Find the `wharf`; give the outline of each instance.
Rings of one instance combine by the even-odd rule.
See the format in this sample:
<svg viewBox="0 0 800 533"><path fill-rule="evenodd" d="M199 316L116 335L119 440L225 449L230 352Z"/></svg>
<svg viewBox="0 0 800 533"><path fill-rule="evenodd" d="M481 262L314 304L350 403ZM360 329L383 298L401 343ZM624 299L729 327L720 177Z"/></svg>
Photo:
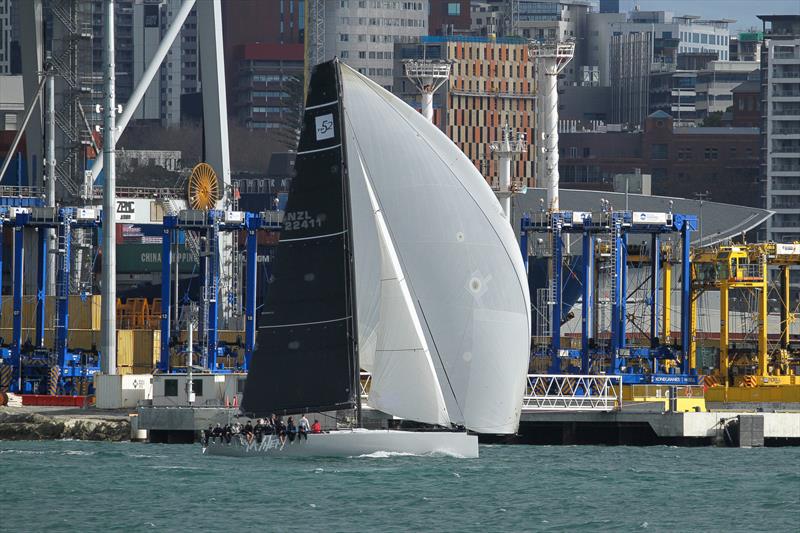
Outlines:
<svg viewBox="0 0 800 533"><path fill-rule="evenodd" d="M639 405L619 411L605 412L562 412L551 411L523 412L518 436L503 440L510 443L536 444L664 445L697 446L726 445L726 439L731 437L732 427L743 419L754 420L763 428L763 446L800 445L800 409L793 412L760 412L752 409L748 410L701 412L666 412L649 409L645 406Z"/></svg>
<svg viewBox="0 0 800 533"><path fill-rule="evenodd" d="M726 429L731 433L730 423L744 417L755 418L763 421L763 446L800 445L800 408L793 412L757 412L750 410L703 412L663 412L645 404L625 405L624 410L611 412L555 411L523 412L518 435L510 437L481 436L481 441L489 443L531 444L675 445L688 446L726 445ZM149 442L175 443L192 442L200 430L217 423L225 424L233 419L238 409L218 407L162 407L142 406L138 408L139 428L149 430ZM390 416L375 410L364 409L365 427L384 428L397 423Z"/></svg>

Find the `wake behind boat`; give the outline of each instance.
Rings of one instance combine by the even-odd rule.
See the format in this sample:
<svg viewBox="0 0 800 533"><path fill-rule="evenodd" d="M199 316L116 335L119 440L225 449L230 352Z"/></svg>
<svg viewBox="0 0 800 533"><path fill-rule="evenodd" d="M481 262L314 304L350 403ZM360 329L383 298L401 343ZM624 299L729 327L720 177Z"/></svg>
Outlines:
<svg viewBox="0 0 800 533"><path fill-rule="evenodd" d="M254 443L241 438L209 445L205 452L211 455L255 456L276 454L354 456L382 452L424 455L441 453L464 457L478 456L477 436L448 429L462 427L477 433L510 434L518 428L530 348L530 301L525 272L513 232L488 184L467 157L437 128L407 104L357 72L335 60L315 66L310 80L296 163L275 260L240 411L250 419L302 413L355 411L356 426L361 427L360 369L373 373L368 400L370 407L399 418L425 423L443 431L352 430L310 435L307 441Z"/></svg>

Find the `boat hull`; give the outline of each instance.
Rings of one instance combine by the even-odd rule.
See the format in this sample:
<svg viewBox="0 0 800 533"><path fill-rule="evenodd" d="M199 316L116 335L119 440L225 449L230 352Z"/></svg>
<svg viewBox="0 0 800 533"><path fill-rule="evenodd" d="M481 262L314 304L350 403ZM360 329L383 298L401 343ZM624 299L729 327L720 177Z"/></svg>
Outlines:
<svg viewBox="0 0 800 533"><path fill-rule="evenodd" d="M326 457L350 457L384 453L391 454L430 455L445 455L464 458L478 458L478 436L454 432L422 432L387 430L346 430L317 434L309 434L307 439L288 441L282 444L277 436L271 435L264 438L261 443L253 442L249 443L241 436L234 436L230 443L211 442L204 448L203 454L210 455L240 457L263 456Z"/></svg>

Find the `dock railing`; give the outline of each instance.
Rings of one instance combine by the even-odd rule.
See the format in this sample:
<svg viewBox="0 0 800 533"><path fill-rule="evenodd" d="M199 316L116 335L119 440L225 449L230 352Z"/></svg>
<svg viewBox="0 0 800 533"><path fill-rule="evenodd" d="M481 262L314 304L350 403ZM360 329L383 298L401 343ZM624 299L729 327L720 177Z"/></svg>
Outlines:
<svg viewBox="0 0 800 533"><path fill-rule="evenodd" d="M527 386L523 401L522 411L615 411L620 409L622 405L622 385L621 376L605 375L529 374Z"/></svg>

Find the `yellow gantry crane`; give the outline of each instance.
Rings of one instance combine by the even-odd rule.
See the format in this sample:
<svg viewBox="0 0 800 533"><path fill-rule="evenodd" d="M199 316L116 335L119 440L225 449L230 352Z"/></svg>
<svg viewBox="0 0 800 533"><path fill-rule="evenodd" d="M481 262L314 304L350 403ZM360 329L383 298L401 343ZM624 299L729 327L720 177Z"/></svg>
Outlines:
<svg viewBox="0 0 800 533"><path fill-rule="evenodd" d="M729 311L730 291L734 289L748 289L756 291L758 297L757 342L757 366L756 377L790 375L789 358L789 334L791 325L796 318L790 299L790 285L791 267L800 265L800 244L758 243L756 244L728 245L713 249L703 249L695 251L692 261L692 340L696 338L696 308L699 295L704 291L715 290L720 291L720 348L719 373L724 385L731 385L729 376L730 366L729 350L730 342ZM780 267L780 304L781 316L779 357L773 358L771 371L768 342L768 297L770 285L770 266ZM692 341L691 360L695 360L696 346Z"/></svg>

